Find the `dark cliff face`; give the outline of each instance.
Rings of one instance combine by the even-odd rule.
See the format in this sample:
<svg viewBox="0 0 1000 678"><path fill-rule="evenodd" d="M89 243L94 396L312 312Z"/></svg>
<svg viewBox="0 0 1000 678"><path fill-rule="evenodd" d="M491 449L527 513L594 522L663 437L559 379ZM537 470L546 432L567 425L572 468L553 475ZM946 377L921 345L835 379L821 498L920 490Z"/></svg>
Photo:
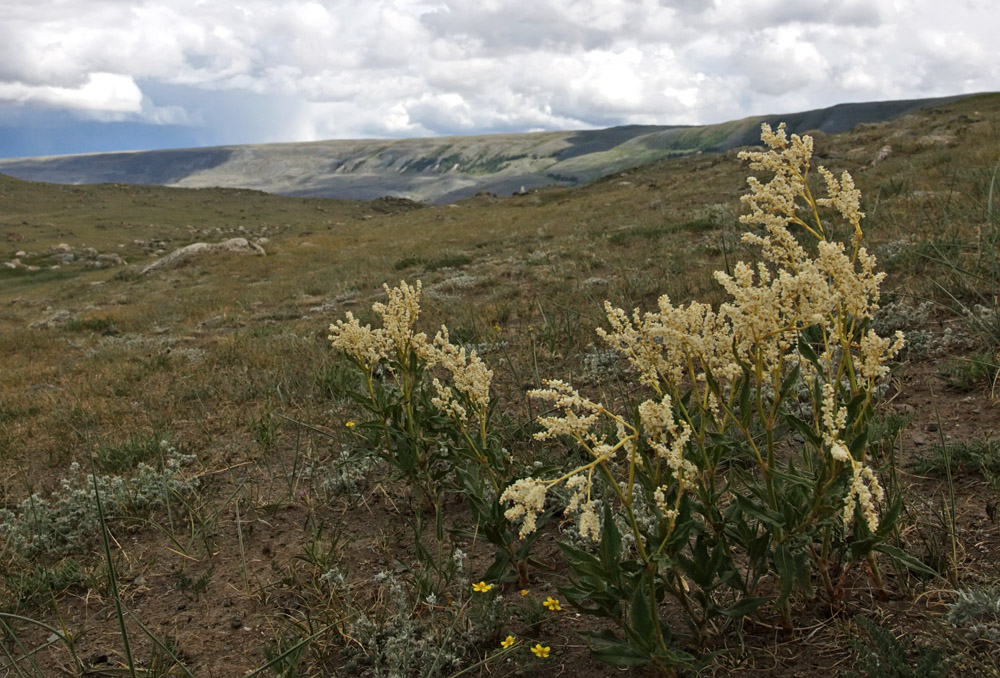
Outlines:
<svg viewBox="0 0 1000 678"><path fill-rule="evenodd" d="M889 120L926 106L945 103L962 97L850 104L799 113L762 116L708 126L626 126L597 130L399 140L356 140L133 152L0 160L0 172L22 179L65 184L118 183L196 187L212 186L255 189L280 194L369 200L387 194L428 202L450 202L486 190L502 195L546 185L576 186L628 168L675 156L701 152L717 152L759 143L760 123L786 122L791 132L823 131L830 134L845 131L858 124Z"/></svg>
<svg viewBox="0 0 1000 678"><path fill-rule="evenodd" d="M194 173L222 165L230 158L233 149L221 148L192 149L94 154L0 161L6 174L20 178L55 183L79 184L94 183L131 183L151 185L171 185Z"/></svg>

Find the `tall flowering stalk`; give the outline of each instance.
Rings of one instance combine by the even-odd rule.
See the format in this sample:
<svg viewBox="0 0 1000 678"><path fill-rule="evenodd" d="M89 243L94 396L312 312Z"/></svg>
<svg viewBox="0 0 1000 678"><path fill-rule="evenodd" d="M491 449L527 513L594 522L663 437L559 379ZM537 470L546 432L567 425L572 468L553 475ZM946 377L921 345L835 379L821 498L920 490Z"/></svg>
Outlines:
<svg viewBox="0 0 1000 678"><path fill-rule="evenodd" d="M629 361L651 396L626 415L584 397L567 383L552 381L530 395L548 402L557 415L540 418L539 440L560 439L586 453L587 462L555 479L522 478L503 493L509 519L520 522L521 535L531 534L551 488L564 483L572 495L567 509L578 517L579 532L600 544L596 555L563 544L563 550L577 577L563 592L579 609L617 620L624 636L595 635L591 640L600 657L618 664L652 663L667 673L693 659L672 647L670 631L656 611L666 595L678 601L698 639L718 632L726 620L750 614L769 602L790 627L792 594L812 595L816 577L834 605L841 599L844 578L858 562L867 562L880 585L874 554L892 527L899 503L885 503L885 493L866 457L867 427L879 383L903 345L903 337L881 338L870 327L884 274L875 272L875 260L862 245L860 195L846 171L838 178L823 167L817 168L827 197L815 197L809 180L813 140L762 126L765 150L740 153L752 169L770 174L766 183L751 176L742 223L757 227L742 239L761 251L757 265L742 262L714 276L730 298L716 308L698 302L680 306L661 296L657 311L629 313L606 304L609 329L597 332ZM848 244L834 240L831 216L849 229Z"/></svg>
<svg viewBox="0 0 1000 678"><path fill-rule="evenodd" d="M329 327L331 345L350 359L362 377L363 387L353 398L371 415L359 428L371 436L377 453L398 471L418 500L413 514L417 553L431 565L449 560L440 554L436 559L422 546L422 510L434 508L437 545L441 548L444 538L441 508L445 492L455 489L464 496L478 522L477 527L498 550L496 561L486 574L492 579L500 579L512 571L522 580L530 543L518 544L505 519L498 498L508 482L512 468L507 454L490 434L489 423L492 412L491 389L492 372L475 352L452 343L447 328L442 326L433 339L415 329L420 313L420 283L410 287L405 281L395 288L384 286L388 301L374 304L372 309L381 319L381 327L364 326L351 312Z"/></svg>

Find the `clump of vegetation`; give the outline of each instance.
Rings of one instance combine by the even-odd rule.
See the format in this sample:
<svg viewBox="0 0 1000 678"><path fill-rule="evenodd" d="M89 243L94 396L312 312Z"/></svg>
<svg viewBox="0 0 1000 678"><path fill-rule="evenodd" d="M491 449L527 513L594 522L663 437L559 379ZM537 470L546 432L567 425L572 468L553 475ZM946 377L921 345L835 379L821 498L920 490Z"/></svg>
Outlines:
<svg viewBox="0 0 1000 678"><path fill-rule="evenodd" d="M949 606L947 616L948 623L974 639L983 639L995 644L1000 643L1000 590L995 585L983 588L970 588L957 590L955 594L956 598Z"/></svg>
<svg viewBox="0 0 1000 678"><path fill-rule="evenodd" d="M20 559L29 559L41 556L55 557L79 551L86 544L92 544L95 536L100 533L102 521L97 508L96 493L100 492L106 518L110 521L144 515L167 504L171 497L191 492L198 487L198 480L182 476L181 468L194 460L194 456L181 453L162 440L164 456L162 467L156 468L141 461L128 475L99 475L86 472L76 461L71 465L69 475L60 481L60 487L48 497L35 493L21 501L14 509L0 508L0 534L4 541L3 555Z"/></svg>
<svg viewBox="0 0 1000 678"><path fill-rule="evenodd" d="M942 478L949 474L978 474L988 478L1000 475L1000 441L985 439L976 441L967 441L935 445L927 451L914 457L907 465L914 473Z"/></svg>
<svg viewBox="0 0 1000 678"><path fill-rule="evenodd" d="M596 556L566 545L561 546L576 576L564 593L579 609L616 621L623 635L594 634L590 637L601 658L619 665L652 664L666 672L695 660L676 647L675 632L664 624L658 609L665 595L678 600L699 643L724 629L726 620L739 619L770 603L790 627L792 593L814 596L814 577L834 605L842 598L843 575L867 560L878 586L882 586L872 554L891 532L900 503L886 494L866 460L868 427L878 382L888 374L888 362L902 349L903 338L883 339L868 327L878 305L881 277L861 242L859 195L846 172L839 180L820 167L830 197L814 198L808 184L812 140L763 127L768 151L743 153L753 168L773 174L767 185L751 178L750 213L742 221L763 226L767 235L747 234L743 239L761 248L764 262L754 268L744 263L716 277L733 299L716 309L698 302L679 308L662 296L659 312L631 314L606 304L611 330L598 333L630 362L652 395L629 413L619 413L558 380L532 394L549 402L559 416L542 418L539 439L567 439L570 449L580 449L587 462L554 478L523 478L500 498L512 504L506 515L523 521L522 534L531 534L549 489L564 483L573 492L567 510L578 515L580 533L600 545ZM850 249L830 239L818 211L833 207L853 232ZM817 254L810 254L789 231L795 226L816 240ZM808 397L807 417L788 403L800 385ZM777 593L759 596L761 581L775 577ZM788 448L782 440L794 434L805 440Z"/></svg>
<svg viewBox="0 0 1000 678"><path fill-rule="evenodd" d="M905 637L898 637L888 629L861 617L858 623L868 638L851 640L851 645L858 654L861 672L850 675L868 678L942 678L950 673L951 663L944 649L915 643Z"/></svg>
<svg viewBox="0 0 1000 678"><path fill-rule="evenodd" d="M588 637L597 656L615 665L651 664L665 674L696 664L697 657L678 647L677 632L664 623L659 609L665 597L676 599L699 646L735 621L772 604L784 625L791 627L793 593L812 598L818 580L830 604L840 604L846 574L864 562L881 588L874 552L893 530L900 501L888 496L866 460L868 427L878 385L903 345L902 333L884 339L869 328L879 302L880 275L861 241L859 195L848 173L838 178L820 167L829 198L814 198L809 186L812 139L762 128L768 151L744 153L753 168L773 174L767 185L752 178L745 222L763 227L767 235L747 234L744 240L761 248L763 261L755 268L742 262L716 277L732 299L716 309L698 302L679 308L662 296L658 312L631 315L606 303L610 331L597 332L633 366L651 396L624 414L587 397L565 382L551 379L528 395L548 402L555 416L541 416L536 440L566 440L573 459L585 459L546 478L524 475L490 437L490 381L493 374L476 355L452 344L444 326L433 340L413 329L419 313L419 285L386 289L390 302L373 306L383 327L362 326L352 313L331 327L333 346L347 354L364 377L365 390L354 397L369 413L361 427L378 435L370 441L425 505L436 508L436 548L423 546L419 507L412 514L417 555L424 569L442 573L443 520L440 510L446 490L460 491L498 556L484 578L501 581L508 567L525 583L528 550L546 513L546 494L561 485L569 491L566 513L577 517L578 536L597 545L594 554L569 543L559 545L574 577L562 591L577 610L613 621L622 633L592 632ZM819 210L833 208L851 229L850 249L831 238ZM501 504L505 518L519 522L520 549L499 521ZM796 227L815 242L813 254L789 230ZM775 580L775 593L760 596L763 581ZM436 365L445 369L449 383L429 374ZM798 392L806 395L805 415L797 402ZM805 444L784 444L794 434Z"/></svg>

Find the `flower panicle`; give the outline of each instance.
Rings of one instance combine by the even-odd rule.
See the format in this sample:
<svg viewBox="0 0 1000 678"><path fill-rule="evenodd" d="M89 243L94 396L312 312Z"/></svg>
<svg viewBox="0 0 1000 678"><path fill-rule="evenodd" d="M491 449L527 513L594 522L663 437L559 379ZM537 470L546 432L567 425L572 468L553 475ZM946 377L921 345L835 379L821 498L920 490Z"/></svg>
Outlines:
<svg viewBox="0 0 1000 678"><path fill-rule="evenodd" d="M429 368L440 367L450 375L450 386L434 378L433 385L436 395L430 400L441 411L465 424L471 412L460 401L459 395L463 396L475 415L485 417L489 407L493 373L474 351L452 343L447 328L442 326L432 341L425 334L414 329L420 314L420 297L422 286L420 280L412 286L401 280L397 288L384 287L388 301L374 303L372 309L382 320L382 327L373 329L370 323L362 326L351 312L345 312L345 318L330 325L328 338L333 348L350 355L370 373L377 364L395 360L406 361L412 352Z"/></svg>

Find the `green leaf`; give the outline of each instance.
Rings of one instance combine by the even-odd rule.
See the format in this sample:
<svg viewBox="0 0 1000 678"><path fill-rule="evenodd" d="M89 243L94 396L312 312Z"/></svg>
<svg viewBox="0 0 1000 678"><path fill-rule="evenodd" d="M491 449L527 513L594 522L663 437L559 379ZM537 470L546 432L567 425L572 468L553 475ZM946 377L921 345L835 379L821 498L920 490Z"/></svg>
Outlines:
<svg viewBox="0 0 1000 678"><path fill-rule="evenodd" d="M417 456L415 450L408 440L404 438L399 438L395 441L395 449L394 460L398 468L405 473L412 473L416 467Z"/></svg>
<svg viewBox="0 0 1000 678"><path fill-rule="evenodd" d="M658 620L654 619L655 607L650 606L647 596L649 589L649 579L646 575L634 592L629 614L630 618L630 625L636 641L644 647L648 647L651 640L656 637L656 629Z"/></svg>
<svg viewBox="0 0 1000 678"><path fill-rule="evenodd" d="M704 374L706 378L706 382L711 392L717 395L717 396L721 394L721 389L717 380L714 376L709 366L706 365ZM686 400L684 404L686 410L688 404Z"/></svg>
<svg viewBox="0 0 1000 678"><path fill-rule="evenodd" d="M863 412L865 408L863 406L868 396L867 392L862 391L847 403L848 420L852 425Z"/></svg>
<svg viewBox="0 0 1000 678"><path fill-rule="evenodd" d="M787 423L804 437L808 441L817 446L821 445L822 439L809 424L794 415L786 414L785 419Z"/></svg>
<svg viewBox="0 0 1000 678"><path fill-rule="evenodd" d="M818 367L819 365L819 360L818 356L813 348L804 335L799 334L798 349L799 354L806 358L809 362Z"/></svg>
<svg viewBox="0 0 1000 678"><path fill-rule="evenodd" d="M597 617L603 617L615 620L619 625L622 621L621 592L608 586L602 579L590 577L581 577L576 580L573 585L558 588L559 593L576 609L586 614Z"/></svg>
<svg viewBox="0 0 1000 678"><path fill-rule="evenodd" d="M692 547L692 558L688 558L681 553L677 553L677 559L683 570L693 582L703 589L710 590L717 584L716 575L722 561L723 553L718 543L710 555L703 535L699 535Z"/></svg>
<svg viewBox="0 0 1000 678"><path fill-rule="evenodd" d="M748 371L744 369L744 373L741 379L741 386L739 396L740 419L744 427L748 426L752 415L752 411L750 405L750 376Z"/></svg>
<svg viewBox="0 0 1000 678"><path fill-rule="evenodd" d="M802 550L795 554L795 582L798 587L807 597L812 598L814 594L811 578L812 572L807 552Z"/></svg>
<svg viewBox="0 0 1000 678"><path fill-rule="evenodd" d="M563 542L558 542L557 544L567 562L577 576L584 577L589 576L603 579L607 578L608 574L601 561L595 557L581 550L575 548Z"/></svg>
<svg viewBox="0 0 1000 678"><path fill-rule="evenodd" d="M881 517L878 528L874 536L880 541L885 540L895 527L896 522L902 507L902 500L898 495L890 501L888 507Z"/></svg>
<svg viewBox="0 0 1000 678"><path fill-rule="evenodd" d="M771 527L779 529L784 528L784 523L782 515L762 506L743 496L737 496L737 502L740 509L745 513L755 518L762 523Z"/></svg>
<svg viewBox="0 0 1000 678"><path fill-rule="evenodd" d="M868 444L868 427L866 426L851 442L849 446L849 451L852 457L856 459L860 457L862 453L866 448Z"/></svg>
<svg viewBox="0 0 1000 678"><path fill-rule="evenodd" d="M785 602L791 594L792 588L795 581L795 561L786 544L780 544L775 550L773 556L774 565L779 578L780 586L780 592L776 602L779 605Z"/></svg>
<svg viewBox="0 0 1000 678"><path fill-rule="evenodd" d="M882 553L901 563L912 571L939 578L940 574L916 558L908 554L899 548L889 544L881 544L875 547L875 551Z"/></svg>
<svg viewBox="0 0 1000 678"><path fill-rule="evenodd" d="M509 556L505 553L498 550L496 554L493 562L483 575L483 579L487 581L517 581L517 575L511 571L511 562Z"/></svg>
<svg viewBox="0 0 1000 678"><path fill-rule="evenodd" d="M792 371L785 378L782 383L777 400L779 401L783 401L794 385L799 381L801 373L801 369L799 365L796 365Z"/></svg>
<svg viewBox="0 0 1000 678"><path fill-rule="evenodd" d="M611 582L617 583L620 579L620 565L622 545L621 535L613 518L609 505L605 502L603 525L600 546L601 561L610 578Z"/></svg>
<svg viewBox="0 0 1000 678"><path fill-rule="evenodd" d="M591 651L597 659L613 666L625 667L634 666L644 666L651 663L651 659L648 654L640 651L616 636L609 630L581 633L585 637Z"/></svg>

